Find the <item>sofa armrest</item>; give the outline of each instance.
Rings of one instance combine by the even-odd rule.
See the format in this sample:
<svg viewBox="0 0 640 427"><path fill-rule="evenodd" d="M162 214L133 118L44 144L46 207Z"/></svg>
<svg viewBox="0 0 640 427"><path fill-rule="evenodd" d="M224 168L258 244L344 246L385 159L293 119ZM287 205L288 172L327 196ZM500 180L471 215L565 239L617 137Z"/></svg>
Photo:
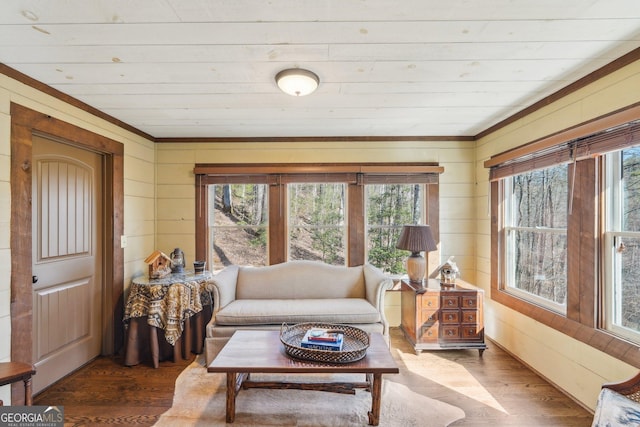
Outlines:
<svg viewBox="0 0 640 427"><path fill-rule="evenodd" d="M208 281L208 286L213 293L213 308L214 318L216 312L236 299L236 288L239 266L233 265L225 268Z"/></svg>
<svg viewBox="0 0 640 427"><path fill-rule="evenodd" d="M380 269L370 264L365 264L363 267L365 281L366 295L366 299L379 311L384 328L384 335L388 336L388 323L385 316L385 307L384 300L386 291L392 289L394 285L392 278L388 276Z"/></svg>
<svg viewBox="0 0 640 427"><path fill-rule="evenodd" d="M370 264L365 264L363 268L365 281L366 295L366 299L379 310L384 310L384 292L393 288L393 280L378 268Z"/></svg>

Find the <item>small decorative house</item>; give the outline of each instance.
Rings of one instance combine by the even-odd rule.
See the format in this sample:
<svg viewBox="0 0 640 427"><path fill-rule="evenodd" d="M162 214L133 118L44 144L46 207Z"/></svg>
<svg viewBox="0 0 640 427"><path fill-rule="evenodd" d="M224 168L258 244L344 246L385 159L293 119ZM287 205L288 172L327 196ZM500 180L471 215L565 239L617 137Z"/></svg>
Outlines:
<svg viewBox="0 0 640 427"><path fill-rule="evenodd" d="M148 265L148 271L149 278L154 279L165 277L171 273L172 261L167 255L157 249L144 260Z"/></svg>
<svg viewBox="0 0 640 427"><path fill-rule="evenodd" d="M456 278L460 276L459 270L455 262L453 262L453 257L450 257L445 263L440 266L440 284L443 286L455 286Z"/></svg>

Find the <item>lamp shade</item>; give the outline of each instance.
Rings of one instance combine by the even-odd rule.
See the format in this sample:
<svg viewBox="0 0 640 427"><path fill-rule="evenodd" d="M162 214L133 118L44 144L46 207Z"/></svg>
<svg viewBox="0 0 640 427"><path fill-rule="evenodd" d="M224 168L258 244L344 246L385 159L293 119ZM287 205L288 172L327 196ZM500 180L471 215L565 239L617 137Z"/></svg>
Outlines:
<svg viewBox="0 0 640 427"><path fill-rule="evenodd" d="M281 71L276 75L275 79L278 86L283 92L293 96L305 96L315 91L319 84L319 77L314 73L308 70L295 68Z"/></svg>
<svg viewBox="0 0 640 427"><path fill-rule="evenodd" d="M410 281L416 283L422 283L426 273L426 259L419 253L422 251L432 251L437 249L437 245L428 225L405 225L396 246L399 249L407 250L412 253L408 258L406 263L407 273Z"/></svg>
<svg viewBox="0 0 640 427"><path fill-rule="evenodd" d="M437 245L433 236L429 225L405 225L399 238L396 247L399 249L407 250L413 253L418 253L422 251L433 251L437 249Z"/></svg>

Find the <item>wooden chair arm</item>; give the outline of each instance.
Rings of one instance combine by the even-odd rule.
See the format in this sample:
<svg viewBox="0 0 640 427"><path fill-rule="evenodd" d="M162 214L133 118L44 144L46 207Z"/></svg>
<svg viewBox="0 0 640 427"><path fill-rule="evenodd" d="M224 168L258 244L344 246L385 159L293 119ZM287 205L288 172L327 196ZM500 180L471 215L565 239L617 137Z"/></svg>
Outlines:
<svg viewBox="0 0 640 427"><path fill-rule="evenodd" d="M640 372L632 377L624 381L619 382L615 383L604 383L601 388L607 388L617 392L621 394L630 399L640 403Z"/></svg>

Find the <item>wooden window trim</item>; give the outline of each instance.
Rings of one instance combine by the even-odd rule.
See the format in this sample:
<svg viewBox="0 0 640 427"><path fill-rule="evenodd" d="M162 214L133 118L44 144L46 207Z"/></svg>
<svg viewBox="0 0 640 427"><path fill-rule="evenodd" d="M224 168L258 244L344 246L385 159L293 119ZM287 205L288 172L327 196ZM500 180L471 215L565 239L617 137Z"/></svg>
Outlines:
<svg viewBox="0 0 640 427"><path fill-rule="evenodd" d="M536 320L568 336L591 346L635 367L640 368L640 354L637 350L637 345L616 336L601 328L600 310L602 303L602 272L598 270L601 264L602 226L600 218L604 208L604 200L601 196L603 157L583 157L570 166L569 173L571 177L575 166L575 186L572 203L572 212L569 216L567 232L568 255L567 266L567 312L566 317L516 297L504 291L501 285L504 268L502 264L504 243L503 226L499 207L502 201L501 184L497 175L490 182L491 224L491 299ZM640 112L636 107L632 107L632 120L638 120ZM629 117L626 113L623 117Z"/></svg>
<svg viewBox="0 0 640 427"><path fill-rule="evenodd" d="M431 173L440 174L444 172L444 168L433 163L343 163L337 164L333 163L293 164L272 163L264 164L213 164L196 164L194 168L194 174L199 175L219 175L223 176L236 175L249 175L254 174L258 175L271 174L290 174L319 173L323 174L330 173L373 173L386 174Z"/></svg>
<svg viewBox="0 0 640 427"><path fill-rule="evenodd" d="M414 182L425 184L425 204L426 220L430 225L435 239L439 243L439 174L445 171L443 167L430 163L410 163L406 164L390 163L347 163L337 164L196 164L194 168L196 200L196 259L207 259L207 249L210 245L208 233L208 185L226 183L269 183L269 264L286 262L286 226L284 215L271 215L271 212L286 212L287 183L296 182L345 182L348 186L348 216L346 261L348 266L362 265L365 261L365 202L364 185L371 183L406 183L413 177ZM436 252L431 252L430 259L440 255Z"/></svg>
<svg viewBox="0 0 640 427"><path fill-rule="evenodd" d="M640 118L640 102L595 119L539 139L515 148L493 156L484 162L485 168L491 168L521 158L534 155L547 149L552 148L570 141L581 139L602 131L632 122Z"/></svg>

